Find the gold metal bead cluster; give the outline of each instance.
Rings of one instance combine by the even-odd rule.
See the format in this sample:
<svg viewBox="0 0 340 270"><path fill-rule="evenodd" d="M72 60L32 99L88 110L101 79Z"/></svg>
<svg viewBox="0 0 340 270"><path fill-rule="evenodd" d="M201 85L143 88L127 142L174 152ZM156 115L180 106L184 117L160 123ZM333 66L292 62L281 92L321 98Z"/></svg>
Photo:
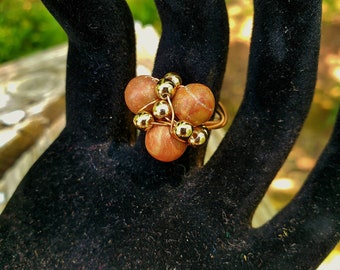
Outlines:
<svg viewBox="0 0 340 270"><path fill-rule="evenodd" d="M195 83L183 86L181 77L175 73L166 73L163 78L159 79L148 76L139 76L131 80L127 86L125 92L125 100L128 107L135 115L133 119L133 123L138 129L146 131L146 147L149 153L154 157L159 160L167 162L172 161L180 157L184 152L188 145L196 147L205 144L208 139L210 129L223 127L227 123L226 113L222 105L219 103L216 111L219 117L218 121L209 121L215 110L215 100L213 94L209 88L203 84Z"/></svg>

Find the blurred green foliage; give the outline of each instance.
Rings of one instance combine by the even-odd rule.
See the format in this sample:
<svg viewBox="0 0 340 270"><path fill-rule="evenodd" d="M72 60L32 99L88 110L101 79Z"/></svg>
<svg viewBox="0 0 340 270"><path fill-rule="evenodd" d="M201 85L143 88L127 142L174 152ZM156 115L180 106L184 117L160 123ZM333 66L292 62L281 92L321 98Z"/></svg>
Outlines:
<svg viewBox="0 0 340 270"><path fill-rule="evenodd" d="M39 0L0 0L0 62L8 61L41 49L49 47L66 41L66 35L59 25L42 4Z"/></svg>
<svg viewBox="0 0 340 270"><path fill-rule="evenodd" d="M49 47L66 41L67 37L63 30L52 16L43 5L40 0L0 0L0 63L20 57L38 50L44 49ZM135 20L140 21L143 25L147 24L151 24L159 31L161 31L161 25L155 4L153 0L127 0ZM331 21L335 14L339 14L340 8L340 1L328 0L323 0L324 20ZM243 0L228 0L226 2L235 2Z"/></svg>
<svg viewBox="0 0 340 270"><path fill-rule="evenodd" d="M338 0L324 0L322 1L323 15L323 21L326 22L330 22L334 20L339 20L340 6L340 1Z"/></svg>
<svg viewBox="0 0 340 270"><path fill-rule="evenodd" d="M126 0L130 7L133 16L135 20L139 21L144 25L148 24L152 24L156 29L158 31L162 30L161 29L161 25L157 10L157 9L153 0Z"/></svg>
<svg viewBox="0 0 340 270"><path fill-rule="evenodd" d="M28 54L46 48L65 42L67 40L67 36L57 22L47 10L40 0L0 0L0 63L2 63ZM144 24L153 24L160 31L160 23L156 7L153 0L127 0L135 19L140 21Z"/></svg>

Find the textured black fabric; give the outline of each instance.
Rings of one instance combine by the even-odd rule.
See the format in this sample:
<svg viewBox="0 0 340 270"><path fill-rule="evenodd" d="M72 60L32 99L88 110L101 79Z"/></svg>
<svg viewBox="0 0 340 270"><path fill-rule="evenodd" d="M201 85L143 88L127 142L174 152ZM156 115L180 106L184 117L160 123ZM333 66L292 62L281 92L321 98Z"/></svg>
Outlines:
<svg viewBox="0 0 340 270"><path fill-rule="evenodd" d="M250 221L257 205L294 144L308 112L315 86L320 34L321 4L319 0L263 1L255 0L254 26L249 61L248 79L243 102L228 132L211 160L203 167L198 166L202 159L202 152L190 151L177 161L170 163L157 162L148 156L143 145L143 133L131 147L135 132L130 124L131 116L124 104L123 93L126 84L135 74L135 54L133 21L125 1L55 0L43 0L47 7L67 32L70 42L67 66L67 126L60 136L31 169L22 182L0 218L0 268L5 269L313 269L318 265L339 240L340 119L336 124L333 136L302 190L288 206L268 223L257 229L251 228ZM157 0L163 30L153 73L159 77L172 70L180 73L185 83L200 82L209 85L218 99L225 68L228 42L228 22L224 1L181 0Z"/></svg>

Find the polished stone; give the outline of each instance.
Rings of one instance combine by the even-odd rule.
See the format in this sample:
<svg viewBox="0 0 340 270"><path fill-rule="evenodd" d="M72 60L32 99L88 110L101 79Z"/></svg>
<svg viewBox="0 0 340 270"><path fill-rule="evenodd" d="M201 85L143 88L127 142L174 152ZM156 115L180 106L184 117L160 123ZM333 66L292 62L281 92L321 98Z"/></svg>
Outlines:
<svg viewBox="0 0 340 270"><path fill-rule="evenodd" d="M150 154L152 156L158 160L165 162L170 162L175 160L179 158L185 151L187 147L187 144L176 139L170 133L169 126L162 126L158 125L153 127L147 132L145 140L146 149Z"/></svg>
<svg viewBox="0 0 340 270"><path fill-rule="evenodd" d="M200 125L210 119L214 111L215 105L215 100L213 94L209 88L202 84L193 83L195 84L189 84L185 86L179 87L176 94L173 99L173 105L176 116L181 120L184 120L190 123L194 126Z"/></svg>
<svg viewBox="0 0 340 270"><path fill-rule="evenodd" d="M155 91L156 86L158 80L150 76L146 75L142 75L134 78L129 82L125 90L125 100L126 104L131 111L136 114L139 111L146 105L153 101L157 99ZM153 110L151 105L143 109L144 110L149 111Z"/></svg>

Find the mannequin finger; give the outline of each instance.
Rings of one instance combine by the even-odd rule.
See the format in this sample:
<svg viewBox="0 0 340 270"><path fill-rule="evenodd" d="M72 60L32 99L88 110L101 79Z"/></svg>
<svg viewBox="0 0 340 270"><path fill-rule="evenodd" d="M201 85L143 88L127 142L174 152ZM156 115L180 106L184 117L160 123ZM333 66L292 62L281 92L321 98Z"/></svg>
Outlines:
<svg viewBox="0 0 340 270"><path fill-rule="evenodd" d="M67 127L73 134L102 141L112 138L117 141L127 141L130 135L131 115L124 103L124 89L129 80L135 75L135 54L134 23L129 9L125 1L121 0L115 1L104 0L98 1L79 1L75 0L59 1L44 0L43 2L65 30L69 38L69 50L67 64L66 103L67 115Z"/></svg>

